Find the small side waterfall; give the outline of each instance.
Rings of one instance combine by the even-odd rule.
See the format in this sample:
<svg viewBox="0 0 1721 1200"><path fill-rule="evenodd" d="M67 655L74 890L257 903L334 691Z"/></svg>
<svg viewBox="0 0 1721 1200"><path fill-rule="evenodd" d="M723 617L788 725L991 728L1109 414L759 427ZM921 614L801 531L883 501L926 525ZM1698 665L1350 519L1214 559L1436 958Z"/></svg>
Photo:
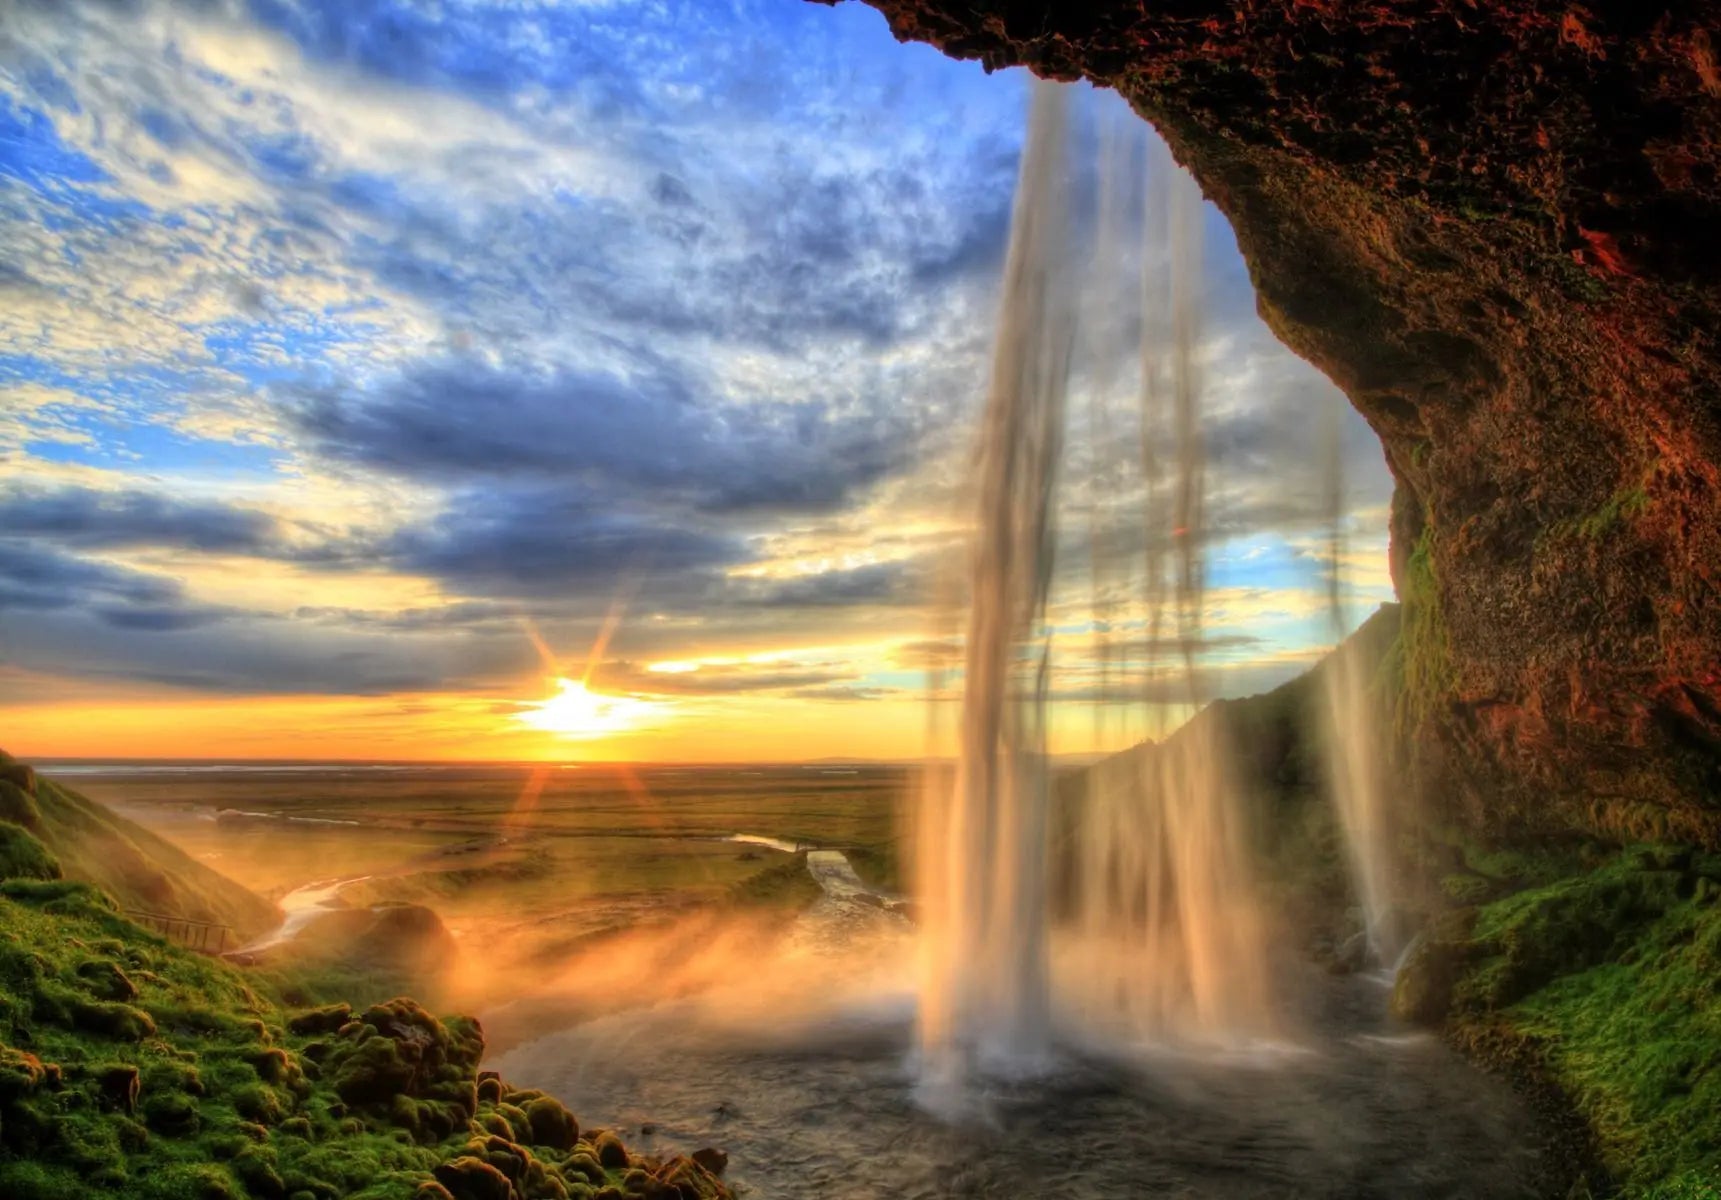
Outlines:
<svg viewBox="0 0 1721 1200"><path fill-rule="evenodd" d="M1329 618L1336 646L1321 669L1322 731L1329 787L1345 838L1348 865L1356 898L1362 910L1369 959L1378 964L1391 966L1403 948L1403 936L1394 911L1391 866L1396 834L1386 794L1381 731L1376 720L1380 705L1371 699L1370 665L1359 645L1343 640L1348 626L1344 601L1346 542L1343 521L1344 478L1339 416L1336 401L1327 414L1323 439L1328 538L1326 570Z"/></svg>

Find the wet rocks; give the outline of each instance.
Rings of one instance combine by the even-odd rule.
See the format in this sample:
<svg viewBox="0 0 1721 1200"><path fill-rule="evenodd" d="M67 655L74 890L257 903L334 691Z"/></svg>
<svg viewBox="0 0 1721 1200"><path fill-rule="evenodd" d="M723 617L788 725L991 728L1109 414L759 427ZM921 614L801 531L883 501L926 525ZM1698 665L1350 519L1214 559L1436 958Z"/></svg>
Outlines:
<svg viewBox="0 0 1721 1200"><path fill-rule="evenodd" d="M1412 942L1397 973L1391 1000L1392 1012L1402 1019L1423 1025L1436 1026L1442 1023L1451 1009L1456 989L1477 950L1469 936L1476 919L1476 910L1466 909L1445 914Z"/></svg>
<svg viewBox="0 0 1721 1200"><path fill-rule="evenodd" d="M706 1147L694 1151L691 1156L692 1161L714 1176L721 1176L726 1170L728 1163L728 1154L723 1150L711 1147Z"/></svg>

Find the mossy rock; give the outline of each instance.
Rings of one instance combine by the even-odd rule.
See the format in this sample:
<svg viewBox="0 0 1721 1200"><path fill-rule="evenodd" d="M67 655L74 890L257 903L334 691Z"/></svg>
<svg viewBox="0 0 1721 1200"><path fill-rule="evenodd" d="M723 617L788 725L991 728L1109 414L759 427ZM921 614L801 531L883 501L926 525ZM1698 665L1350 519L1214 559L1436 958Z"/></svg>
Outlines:
<svg viewBox="0 0 1721 1200"><path fill-rule="evenodd" d="M1413 942L1398 970L1391 999L1392 1012L1401 1019L1424 1025L1439 1025L1448 1015L1461 978L1467 966L1476 957L1476 948L1468 935L1476 920L1476 910L1468 909L1445 915Z"/></svg>
<svg viewBox="0 0 1721 1200"><path fill-rule="evenodd" d="M247 972L173 946L120 917L107 897L85 884L43 879L0 880L0 1031L30 1050L0 1046L0 1196L142 1200L339 1200L354 1198L499 1196L512 1200L563 1200L614 1186L572 1117L552 1098L486 1076L483 1112L478 1101L483 1035L475 1021L438 1018L411 1000L398 999L355 1013L344 1005L302 1008L327 992L294 991L302 1011L286 1010L277 972ZM655 1162L631 1159L618 1141L602 1152L655 1178ZM431 1183L433 1170L462 1162Z"/></svg>
<svg viewBox="0 0 1721 1200"><path fill-rule="evenodd" d="M9 880L58 881L61 877L61 868L57 858L35 837L21 825L9 820L0 820L0 879Z"/></svg>
<svg viewBox="0 0 1721 1200"><path fill-rule="evenodd" d="M582 1143L578 1149L564 1161L562 1170L565 1177L579 1177L596 1186L601 1186L607 1181L607 1175L603 1166L599 1161L592 1146L588 1143Z"/></svg>
<svg viewBox="0 0 1721 1200"><path fill-rule="evenodd" d="M338 1002L294 1014L287 1020L287 1029L294 1034L313 1036L335 1033L352 1020L352 1006L346 1003Z"/></svg>
<svg viewBox="0 0 1721 1200"><path fill-rule="evenodd" d="M617 1135L611 1131L604 1130L597 1133L592 1143L594 1154L600 1164L608 1170L624 1170L631 1164L631 1156Z"/></svg>
<svg viewBox="0 0 1721 1200"><path fill-rule="evenodd" d="M42 1062L38 1056L30 1052L0 1045L0 1103L29 1096L42 1087L55 1088L63 1082L62 1072L56 1064Z"/></svg>
<svg viewBox="0 0 1721 1200"><path fill-rule="evenodd" d="M142 1102L142 1115L147 1126L163 1134L182 1137L194 1134L201 1128L201 1115L196 1100L182 1092L164 1092L145 1096Z"/></svg>
<svg viewBox="0 0 1721 1200"><path fill-rule="evenodd" d="M287 1200L287 1187L278 1170L274 1154L266 1148L250 1147L234 1158L230 1164L234 1174L243 1182L248 1193L263 1200Z"/></svg>
<svg viewBox="0 0 1721 1200"><path fill-rule="evenodd" d="M71 1005L71 1022L76 1028L94 1034L124 1041L139 1042L156 1034L157 1026L150 1014L138 1008L122 1003L80 1000Z"/></svg>
<svg viewBox="0 0 1721 1200"><path fill-rule="evenodd" d="M112 1001L134 1001L140 996L137 986L118 964L110 960L88 960L79 964L75 973L94 995L101 999Z"/></svg>
<svg viewBox="0 0 1721 1200"><path fill-rule="evenodd" d="M508 1176L479 1157L465 1155L437 1165L433 1171L434 1179L453 1200L516 1200L516 1194Z"/></svg>
<svg viewBox="0 0 1721 1200"><path fill-rule="evenodd" d="M530 1120L524 1110L504 1100L496 1105L496 1113L506 1121L511 1131L513 1141L530 1142L532 1137Z"/></svg>
<svg viewBox="0 0 1721 1200"><path fill-rule="evenodd" d="M141 1079L139 1069L133 1064L115 1064L98 1068L94 1073L98 1096L106 1106L129 1115L136 1111L141 1088Z"/></svg>
<svg viewBox="0 0 1721 1200"><path fill-rule="evenodd" d="M579 1140L579 1125L573 1114L561 1103L547 1096L539 1096L524 1107L532 1135L532 1144L563 1150L572 1150Z"/></svg>

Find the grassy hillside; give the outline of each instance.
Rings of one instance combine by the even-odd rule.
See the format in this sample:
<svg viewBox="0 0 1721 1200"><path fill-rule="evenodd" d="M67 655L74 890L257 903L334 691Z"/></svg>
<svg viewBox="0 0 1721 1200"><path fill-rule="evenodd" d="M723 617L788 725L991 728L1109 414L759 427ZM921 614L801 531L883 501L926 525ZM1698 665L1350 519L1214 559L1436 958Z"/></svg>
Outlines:
<svg viewBox="0 0 1721 1200"><path fill-rule="evenodd" d="M164 839L74 791L38 776L0 751L0 819L26 829L55 855L66 878L92 883L124 908L229 926L240 940L265 932L280 919L274 905L195 860Z"/></svg>
<svg viewBox="0 0 1721 1200"><path fill-rule="evenodd" d="M558 1200L574 1197L698 1200L729 1195L718 1180L692 1159L653 1160L634 1156L609 1132L585 1130L549 1096L515 1089L478 1069L484 1042L476 1021L436 1018L413 1001L399 998L356 1013L343 1002L297 1012L285 1001L299 986L283 976L248 972L170 945L118 915L112 899L90 884L63 879L55 854L20 824L0 823L0 1194L12 1200L256 1198L267 1200Z"/></svg>

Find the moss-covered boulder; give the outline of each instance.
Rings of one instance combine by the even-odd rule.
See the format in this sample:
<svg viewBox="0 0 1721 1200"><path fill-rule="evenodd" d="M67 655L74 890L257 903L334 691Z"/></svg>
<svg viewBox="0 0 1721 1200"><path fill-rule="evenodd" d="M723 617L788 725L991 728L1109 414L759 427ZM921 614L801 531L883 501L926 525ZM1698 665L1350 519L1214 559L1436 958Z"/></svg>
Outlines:
<svg viewBox="0 0 1721 1200"><path fill-rule="evenodd" d="M578 1142L580 1129L576 1118L564 1105L550 1097L544 1096L532 1100L524 1109L530 1126L533 1145L571 1151Z"/></svg>
<svg viewBox="0 0 1721 1200"><path fill-rule="evenodd" d="M453 1200L516 1200L516 1193L508 1176L481 1158L468 1155L438 1165L434 1171L435 1179Z"/></svg>
<svg viewBox="0 0 1721 1200"><path fill-rule="evenodd" d="M40 841L21 825L9 820L0 820L0 880L14 879L59 880L62 873L58 860Z"/></svg>
<svg viewBox="0 0 1721 1200"><path fill-rule="evenodd" d="M335 1033L352 1020L352 1006L342 1001L293 1014L288 1020L287 1027L290 1032L303 1035L317 1035Z"/></svg>
<svg viewBox="0 0 1721 1200"><path fill-rule="evenodd" d="M461 1017L442 1022L410 998L399 998L370 1008L339 1030L322 1062L322 1075L343 1102L357 1109L387 1113L394 1123L409 1129L415 1137L439 1140L469 1123L478 1110L476 1070L483 1051L483 1036L477 1022Z"/></svg>
<svg viewBox="0 0 1721 1200"><path fill-rule="evenodd" d="M1446 1018L1461 976L1466 966L1476 955L1469 936L1476 920L1476 910L1468 909L1446 914L1412 942L1397 972L1391 999L1392 1012L1401 1019L1424 1025L1438 1025Z"/></svg>

